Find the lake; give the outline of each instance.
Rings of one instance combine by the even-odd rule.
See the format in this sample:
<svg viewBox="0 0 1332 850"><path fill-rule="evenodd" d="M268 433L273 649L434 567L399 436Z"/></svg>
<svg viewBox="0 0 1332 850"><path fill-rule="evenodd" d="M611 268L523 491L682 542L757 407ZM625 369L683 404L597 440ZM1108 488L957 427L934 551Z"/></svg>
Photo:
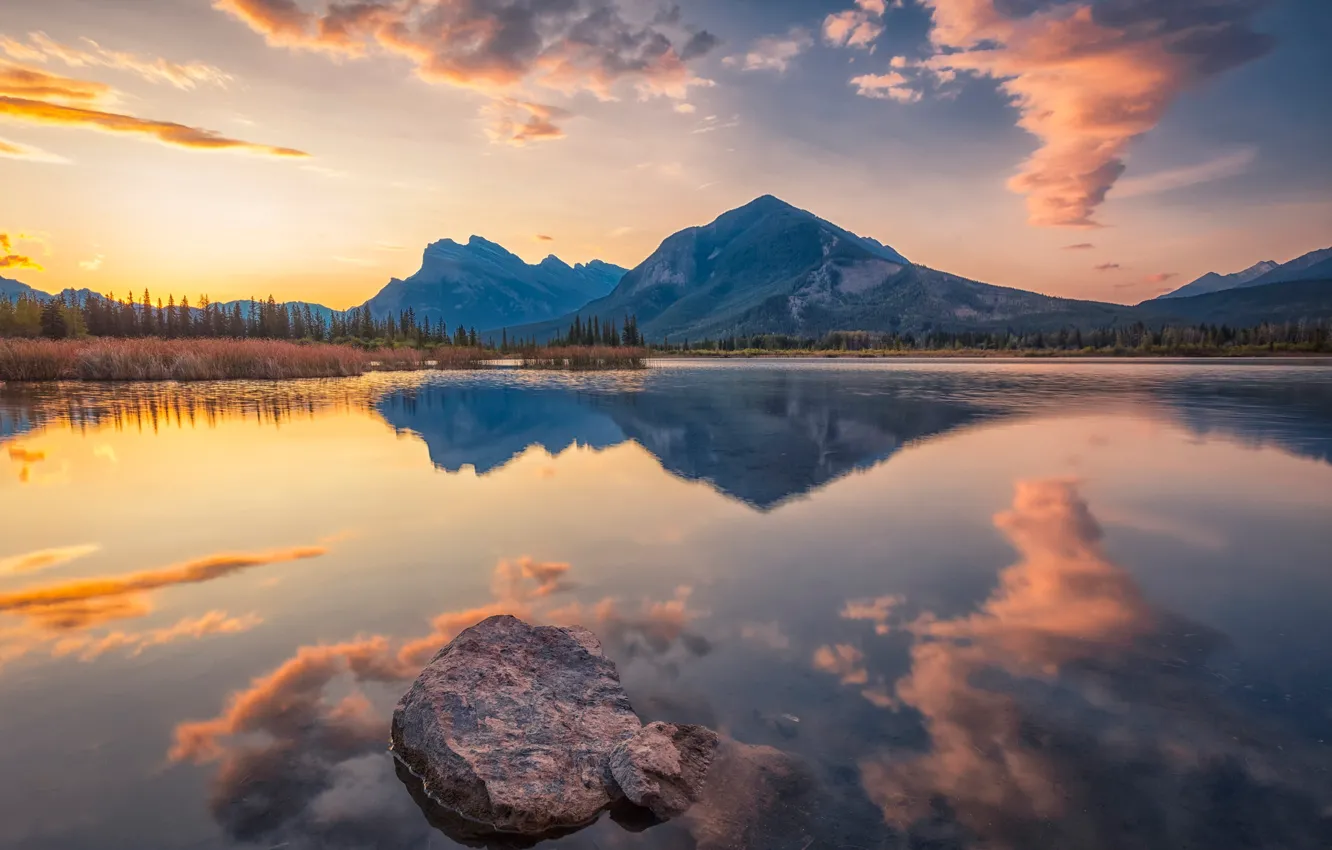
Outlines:
<svg viewBox="0 0 1332 850"><path fill-rule="evenodd" d="M30 850L185 848L451 848L471 840L400 778L386 749L389 715L410 680L385 668L418 668L458 630L496 612L597 631L643 719L706 723L777 765L737 776L726 803L638 833L608 819L543 847L604 848L1323 848L1332 846L1332 372L1326 363L702 361L664 363L643 373L567 375L504 370L315 381L181 385L7 385L0 397L0 847Z"/></svg>

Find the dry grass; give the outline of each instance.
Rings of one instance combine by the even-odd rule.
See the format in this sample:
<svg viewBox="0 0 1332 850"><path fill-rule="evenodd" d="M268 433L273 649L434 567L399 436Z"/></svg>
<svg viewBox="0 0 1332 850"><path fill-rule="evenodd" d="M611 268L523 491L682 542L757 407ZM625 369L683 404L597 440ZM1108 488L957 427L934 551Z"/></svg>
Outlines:
<svg viewBox="0 0 1332 850"><path fill-rule="evenodd" d="M0 339L0 380L21 381L64 380L108 381L132 381L319 378L355 376L371 370L402 371L435 368L463 368L476 366L490 355L479 349L443 349L427 352L408 349L361 350L355 347L265 340L229 340L223 339L169 340L151 339L107 339L55 341L24 339Z"/></svg>
<svg viewBox="0 0 1332 850"><path fill-rule="evenodd" d="M522 368L583 371L598 370L616 370L643 369L646 365L647 354L646 349L603 346L587 347L544 347L524 352L522 358Z"/></svg>

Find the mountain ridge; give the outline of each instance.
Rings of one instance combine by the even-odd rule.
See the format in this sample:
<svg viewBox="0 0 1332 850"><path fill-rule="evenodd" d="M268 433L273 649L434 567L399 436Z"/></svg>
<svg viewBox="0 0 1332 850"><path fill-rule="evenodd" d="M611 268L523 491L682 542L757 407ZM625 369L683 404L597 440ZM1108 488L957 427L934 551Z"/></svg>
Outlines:
<svg viewBox="0 0 1332 850"><path fill-rule="evenodd" d="M380 318L411 308L419 319L446 322L449 327L503 327L548 319L577 308L611 290L626 270L599 260L572 266L553 254L532 265L500 245L475 234L464 244L447 238L431 243L423 250L421 267L415 274L402 279L394 278L361 306Z"/></svg>

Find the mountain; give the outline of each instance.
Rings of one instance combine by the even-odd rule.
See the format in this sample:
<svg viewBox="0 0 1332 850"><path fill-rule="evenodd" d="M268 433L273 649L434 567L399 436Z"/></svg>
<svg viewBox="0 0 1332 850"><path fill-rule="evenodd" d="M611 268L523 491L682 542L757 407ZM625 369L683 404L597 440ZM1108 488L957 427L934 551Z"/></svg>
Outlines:
<svg viewBox="0 0 1332 850"><path fill-rule="evenodd" d="M421 270L404 280L394 279L365 304L376 317L395 316L410 306L418 317L444 321L451 327L503 328L558 317L608 293L619 281L626 270L600 260L571 267L553 255L533 266L495 243L474 235L465 246L447 238L425 248Z"/></svg>
<svg viewBox="0 0 1332 850"><path fill-rule="evenodd" d="M1158 297L1156 301L1197 296L1221 291L1268 286L1272 284L1308 280L1332 280L1332 247L1314 251L1283 264L1272 261L1262 261L1240 272L1228 275L1209 273L1169 293Z"/></svg>
<svg viewBox="0 0 1332 850"><path fill-rule="evenodd" d="M1183 286L1156 299L1161 300L1188 297L1236 288L1256 279L1281 266L1274 261L1266 260L1257 263L1242 271L1226 275L1210 272Z"/></svg>
<svg viewBox="0 0 1332 850"><path fill-rule="evenodd" d="M1266 322L1277 323L1332 319L1332 284L1327 280L1298 280L1257 286L1248 286L1184 298L1148 301L1134 308L1133 315L1149 325L1158 326L1168 324L1197 324L1201 323L1239 327L1251 326Z"/></svg>
<svg viewBox="0 0 1332 850"><path fill-rule="evenodd" d="M0 277L0 296L13 300L24 294L49 297L26 284L16 280Z"/></svg>
<svg viewBox="0 0 1332 850"><path fill-rule="evenodd" d="M1240 285L1244 287L1256 287L1279 283L1308 280L1332 280L1332 247L1313 251L1280 266L1255 279Z"/></svg>
<svg viewBox="0 0 1332 850"><path fill-rule="evenodd" d="M836 329L911 332L998 328L1020 321L1028 325L1053 328L1073 324L1108 324L1126 313L1122 306L1055 298L1026 291L989 285L913 264L894 249L852 233L771 196L764 196L703 226L688 228L666 239L652 256L626 274L612 293L554 321L517 328L516 335L548 338L564 331L575 316L618 320L632 313L649 340L719 337L731 334L780 333L813 337Z"/></svg>

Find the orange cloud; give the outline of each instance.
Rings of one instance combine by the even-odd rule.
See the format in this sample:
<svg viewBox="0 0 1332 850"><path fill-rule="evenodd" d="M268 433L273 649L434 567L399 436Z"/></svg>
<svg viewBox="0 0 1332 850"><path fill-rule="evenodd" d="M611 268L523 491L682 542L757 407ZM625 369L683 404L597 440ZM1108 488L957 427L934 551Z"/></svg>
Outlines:
<svg viewBox="0 0 1332 850"><path fill-rule="evenodd" d="M855 8L829 15L824 19L823 30L825 41L834 46L858 48L869 48L884 31L883 18L886 12L887 4L884 0L856 0Z"/></svg>
<svg viewBox="0 0 1332 850"><path fill-rule="evenodd" d="M1174 0L1158 3L1128 2L1011 4L995 0L925 0L933 12L932 40L940 52L926 63L933 72L967 73L994 79L1019 110L1018 125L1040 139L1040 146L1007 185L1027 198L1030 223L1041 226L1096 227L1095 212L1123 172L1128 149L1134 139L1154 128L1180 93L1223 71L1258 57L1270 49L1271 39L1253 31L1250 23L1257 5L1247 0Z"/></svg>
<svg viewBox="0 0 1332 850"><path fill-rule="evenodd" d="M8 234L0 233L0 268L28 268L37 271L44 271L43 267L29 256L13 253L12 240ZM17 453L23 450L11 448L9 452L11 459L20 460L24 459ZM4 149L0 147L0 154ZM42 455L38 460L42 459Z"/></svg>
<svg viewBox="0 0 1332 850"><path fill-rule="evenodd" d="M0 95L78 103L91 103L109 98L114 90L106 84L74 79L11 63L0 61Z"/></svg>
<svg viewBox="0 0 1332 850"><path fill-rule="evenodd" d="M96 129L108 132L150 136L167 145L197 150L218 150L227 149L280 157L308 157L307 153L295 149L274 147L229 138L208 130L168 122L143 119L131 116L14 97L0 96L0 116L27 123Z"/></svg>
<svg viewBox="0 0 1332 850"><path fill-rule="evenodd" d="M1163 272L1148 275L1144 278L1145 282L1156 284L1164 283L1174 278L1178 277L1178 273L1172 272Z"/></svg>
<svg viewBox="0 0 1332 850"><path fill-rule="evenodd" d="M521 147L530 142L549 141L565 138L565 133L554 121L570 117L571 113L556 107L508 98L498 98L483 109L483 114L490 120L485 132L492 142Z"/></svg>
<svg viewBox="0 0 1332 850"><path fill-rule="evenodd" d="M676 40L666 30L678 24L664 19L641 27L628 23L614 3L571 0L558 4L497 3L480 0L466 0L428 5L409 0L387 0L327 5L323 12L308 12L292 0L215 0L213 7L232 16L262 36L271 45L357 58L376 50L409 59L422 80L476 90L524 109L527 103L517 96L530 85L567 93L588 92L603 99L613 99L615 86L626 81L642 97L663 96L682 100L691 87L711 84L689 72L688 62L710 51L718 41L704 30ZM525 120L502 119L490 134L500 144L562 138L562 134L552 121L562 115L529 110Z"/></svg>
<svg viewBox="0 0 1332 850"><path fill-rule="evenodd" d="M77 545L40 550L0 559L0 575L30 573L57 567L99 551L101 547L95 543Z"/></svg>
<svg viewBox="0 0 1332 850"><path fill-rule="evenodd" d="M45 62L52 57L74 67L102 67L130 72L150 82L167 83L181 89L193 89L200 83L225 86L232 78L218 68L199 62L180 64L160 58L150 59L126 52L107 49L91 39L82 38L83 47L60 44L41 32L29 33L29 42L24 44L0 35L0 50L17 60Z"/></svg>
<svg viewBox="0 0 1332 850"><path fill-rule="evenodd" d="M0 138L0 158L4 158L40 162L61 164L69 162L66 158L42 149Z"/></svg>

